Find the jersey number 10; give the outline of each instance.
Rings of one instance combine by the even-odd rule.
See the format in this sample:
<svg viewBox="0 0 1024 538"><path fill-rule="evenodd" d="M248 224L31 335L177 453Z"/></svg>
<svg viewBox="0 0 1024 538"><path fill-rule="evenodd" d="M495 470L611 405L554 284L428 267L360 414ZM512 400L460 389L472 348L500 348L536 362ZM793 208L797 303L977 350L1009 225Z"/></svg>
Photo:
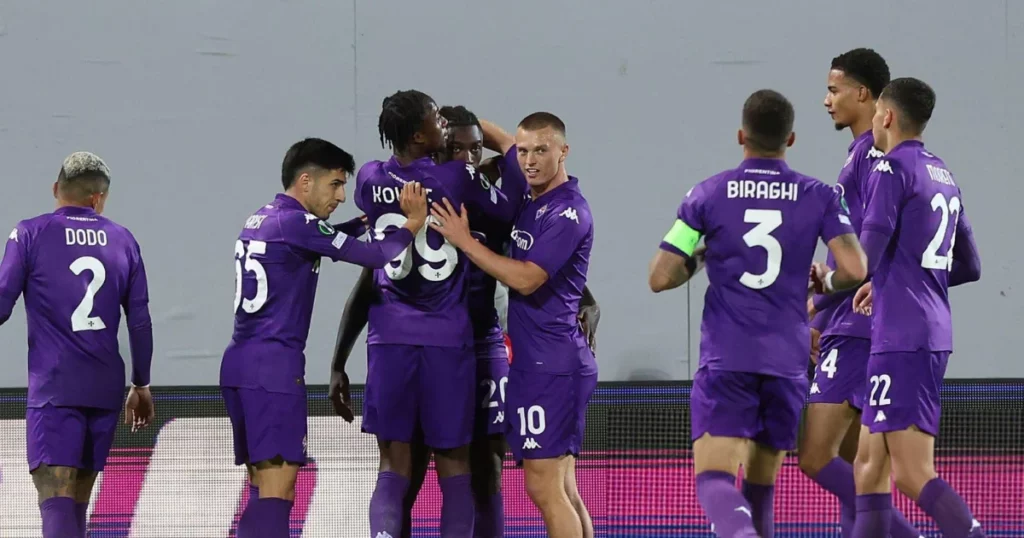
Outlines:
<svg viewBox="0 0 1024 538"><path fill-rule="evenodd" d="M428 244L427 235L429 224L436 221L433 216L427 216L427 223L417 232L412 246L425 262L417 267L418 272L426 281L439 282L448 279L456 269L458 261L457 249L445 239L439 249L434 249ZM397 257L393 259L391 263L399 262L398 267L389 264L384 267L384 271L391 280L395 281L404 279L410 274L414 263L413 254L408 246ZM408 217L397 213L385 213L376 220L373 231L375 240L384 240L383 231L389 227L402 227L406 222ZM429 265L441 263L439 267Z"/></svg>

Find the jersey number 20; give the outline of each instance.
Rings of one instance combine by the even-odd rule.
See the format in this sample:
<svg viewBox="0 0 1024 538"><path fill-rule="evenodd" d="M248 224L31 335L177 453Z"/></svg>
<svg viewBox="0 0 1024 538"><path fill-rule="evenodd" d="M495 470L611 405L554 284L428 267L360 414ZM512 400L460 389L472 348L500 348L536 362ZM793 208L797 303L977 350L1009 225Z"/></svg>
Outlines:
<svg viewBox="0 0 1024 538"><path fill-rule="evenodd" d="M743 273L739 279L740 283L749 288L759 290L771 286L779 276L783 254L781 245L776 238L770 234L783 223L781 210L757 209L747 209L744 214L744 222L757 225L741 237L749 247L759 247L764 249L767 254L766 270L759 274Z"/></svg>
<svg viewBox="0 0 1024 538"><path fill-rule="evenodd" d="M436 221L432 216L428 216L426 225L422 227L416 235L412 246L424 261L428 262L416 267L421 276L428 281L439 282L448 279L455 271L458 261L457 250L445 239L440 248L434 249L428 244L427 235L429 223ZM384 267L384 271L391 280L401 280L410 275L414 262L412 253L407 246L391 263L398 262L398 267L389 264ZM383 230L391 226L402 227L408 219L403 215L396 213L387 213L380 216L376 221L374 227L374 240L380 240L384 238ZM442 264L436 268L429 264Z"/></svg>

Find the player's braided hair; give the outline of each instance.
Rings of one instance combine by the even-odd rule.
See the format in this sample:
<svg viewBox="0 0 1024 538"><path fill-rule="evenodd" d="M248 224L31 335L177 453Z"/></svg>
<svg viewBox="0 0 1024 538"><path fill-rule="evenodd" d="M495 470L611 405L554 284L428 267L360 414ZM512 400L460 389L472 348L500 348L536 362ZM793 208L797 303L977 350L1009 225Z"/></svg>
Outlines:
<svg viewBox="0 0 1024 538"><path fill-rule="evenodd" d="M383 100L382 109L379 119L378 128L382 147L389 148L398 151L403 151L407 148L416 132L420 130L424 118L430 106L434 102L432 98L424 93L416 90L399 91Z"/></svg>
<svg viewBox="0 0 1024 538"><path fill-rule="evenodd" d="M878 53L872 49L866 48L855 48L832 59L831 68L841 71L847 76L868 88L873 98L877 99L885 87L890 81L890 70L884 58Z"/></svg>
<svg viewBox="0 0 1024 538"><path fill-rule="evenodd" d="M482 127L477 116L462 105L456 106L444 106L439 111L440 115L446 119L449 127L473 127L471 126Z"/></svg>

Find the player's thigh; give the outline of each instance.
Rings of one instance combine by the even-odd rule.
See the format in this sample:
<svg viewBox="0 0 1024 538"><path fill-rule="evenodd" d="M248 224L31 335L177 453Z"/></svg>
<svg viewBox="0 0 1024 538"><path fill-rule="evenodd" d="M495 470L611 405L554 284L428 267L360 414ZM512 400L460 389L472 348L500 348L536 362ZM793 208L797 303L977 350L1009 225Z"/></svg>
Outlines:
<svg viewBox="0 0 1024 538"><path fill-rule="evenodd" d="M26 440L27 458L30 472L43 465L54 467L84 468L83 461L83 454L88 432L88 420L82 408L45 405L46 406L26 409Z"/></svg>
<svg viewBox="0 0 1024 538"><path fill-rule="evenodd" d="M890 484L891 468L889 455L884 434L870 432L868 426L864 425L861 429L858 448L854 464L854 475L857 494L888 493L891 489Z"/></svg>
<svg viewBox="0 0 1024 538"><path fill-rule="evenodd" d="M284 462L274 468L287 464L297 467L307 464L307 405L305 392L285 393L271 392L258 389L238 389L245 423L245 442L248 459L247 463L255 466L261 490L266 486L267 474L262 471L268 466L260 464L266 461Z"/></svg>
<svg viewBox="0 0 1024 538"><path fill-rule="evenodd" d="M476 406L474 420L474 439L505 434L506 398L509 366L504 345L500 343L495 345L477 345L476 354Z"/></svg>
<svg viewBox="0 0 1024 538"><path fill-rule="evenodd" d="M764 375L760 377L762 381L759 390L759 413L761 427L752 439L758 443L779 451L789 451L797 448L797 439L809 382L805 377L787 378Z"/></svg>
<svg viewBox="0 0 1024 538"><path fill-rule="evenodd" d="M800 470L812 477L830 461L838 455L852 425L859 429L858 411L844 403L810 403L804 414L804 426L799 448Z"/></svg>
<svg viewBox="0 0 1024 538"><path fill-rule="evenodd" d="M949 354L945 352L914 351L910 352L877 353L870 356L867 371L867 396L862 419L863 424L868 425L872 433L886 433L907 430L914 427L932 436L937 436L941 411L940 392Z"/></svg>
<svg viewBox="0 0 1024 538"><path fill-rule="evenodd" d="M368 366L363 406L362 431L376 435L379 441L395 441L408 444L412 442L416 431L421 395L417 375L424 349L420 346L383 344L367 345L367 356Z"/></svg>
<svg viewBox="0 0 1024 538"><path fill-rule="evenodd" d="M424 346L417 383L420 396L418 417L425 443L435 450L438 466L442 465L442 458L451 457L451 450L466 447L460 458L468 459L468 446L473 436L474 417L477 405L476 396L476 360L473 348L469 346L462 348Z"/></svg>
<svg viewBox="0 0 1024 538"><path fill-rule="evenodd" d="M838 335L828 335L821 338L821 352L809 393L808 402L812 404L820 403L829 404L846 404L858 410L862 409L866 392L865 388L866 370L870 352L870 340Z"/></svg>
<svg viewBox="0 0 1024 538"><path fill-rule="evenodd" d="M553 374L512 369L509 373L506 440L516 461L559 458L565 455L579 456L584 436L587 405L596 385L596 373L577 372L568 374Z"/></svg>
<svg viewBox="0 0 1024 538"><path fill-rule="evenodd" d="M744 480L749 483L761 485L774 485L787 453L785 450L781 450L758 443L752 443L748 447L747 457L744 466Z"/></svg>
<svg viewBox="0 0 1024 538"><path fill-rule="evenodd" d="M248 451L248 444L246 430L246 417L242 403L241 389L236 387L221 387L222 398L232 429L232 436L235 465L241 465L246 464L250 477L250 481L255 485L257 481L255 468L251 466Z"/></svg>
<svg viewBox="0 0 1024 538"><path fill-rule="evenodd" d="M572 457L564 455L558 457L535 459L527 459L523 461L524 475L524 484L528 495L536 505L541 506L567 497L565 485L566 477Z"/></svg>
<svg viewBox="0 0 1024 538"><path fill-rule="evenodd" d="M699 473L712 470L736 473L745 456L748 443L761 429L759 391L761 380L756 374L715 370L701 367L694 375L690 401L692 439L694 443L695 470Z"/></svg>
<svg viewBox="0 0 1024 538"><path fill-rule="evenodd" d="M84 410L87 420L87 431L83 446L83 469L95 472L99 472L103 470L111 449L121 414L119 409L114 410L92 408Z"/></svg>

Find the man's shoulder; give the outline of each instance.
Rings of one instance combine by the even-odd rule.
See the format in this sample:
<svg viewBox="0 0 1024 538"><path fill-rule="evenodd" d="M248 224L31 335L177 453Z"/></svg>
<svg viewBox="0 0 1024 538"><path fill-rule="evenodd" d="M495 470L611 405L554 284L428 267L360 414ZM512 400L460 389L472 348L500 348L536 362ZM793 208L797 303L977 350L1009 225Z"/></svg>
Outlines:
<svg viewBox="0 0 1024 538"><path fill-rule="evenodd" d="M580 192L575 192L568 195L555 198L537 210L543 212L545 217L549 223L553 223L559 220L564 219L572 222L580 226L589 227L593 228L593 218L589 204L585 197Z"/></svg>

